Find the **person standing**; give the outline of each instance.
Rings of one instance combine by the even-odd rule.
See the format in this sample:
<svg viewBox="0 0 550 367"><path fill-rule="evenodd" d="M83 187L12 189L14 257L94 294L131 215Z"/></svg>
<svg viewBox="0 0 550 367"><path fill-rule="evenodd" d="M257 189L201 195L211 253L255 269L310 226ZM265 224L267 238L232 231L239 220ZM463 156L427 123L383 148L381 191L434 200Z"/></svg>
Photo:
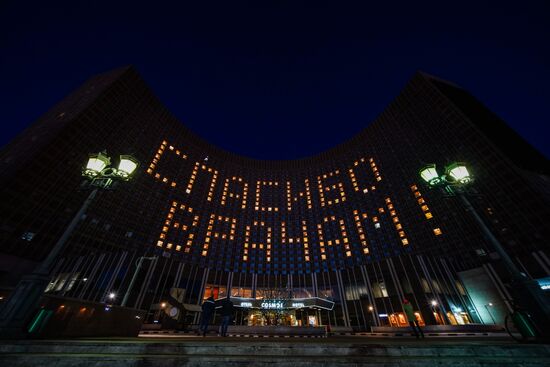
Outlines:
<svg viewBox="0 0 550 367"><path fill-rule="evenodd" d="M230 323L232 322L233 318L234 305L231 301L229 296L226 296L228 297L224 299L221 304L221 308L220 312L222 317L222 321L220 329L220 334L223 338L227 336L227 330Z"/></svg>
<svg viewBox="0 0 550 367"><path fill-rule="evenodd" d="M410 302L406 299L404 299L403 302L403 309L409 322L409 324L413 332L417 339L421 337L422 338L424 338L424 334L418 322L415 314L414 313L413 308Z"/></svg>
<svg viewBox="0 0 550 367"><path fill-rule="evenodd" d="M205 337L207 332L209 323L215 308L215 303L214 299L211 295L206 301L204 301L201 307L202 312L201 319L199 327L199 333L202 333Z"/></svg>

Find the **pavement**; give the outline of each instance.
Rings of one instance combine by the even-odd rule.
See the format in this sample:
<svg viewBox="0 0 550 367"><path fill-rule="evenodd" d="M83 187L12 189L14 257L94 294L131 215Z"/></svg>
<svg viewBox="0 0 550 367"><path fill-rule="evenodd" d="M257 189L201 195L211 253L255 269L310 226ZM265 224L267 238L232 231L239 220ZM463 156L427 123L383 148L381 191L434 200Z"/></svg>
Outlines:
<svg viewBox="0 0 550 367"><path fill-rule="evenodd" d="M284 338L230 337L183 335L166 336L156 335L136 338L98 338L4 341L0 346L0 366L19 367L108 367L135 367L220 366L227 367L246 366L261 367L288 366L295 367L330 366L347 367L352 366L419 367L437 366L470 367L493 366L550 367L550 344L523 344L506 337L429 337L420 340L413 337L384 337L349 335L320 338Z"/></svg>

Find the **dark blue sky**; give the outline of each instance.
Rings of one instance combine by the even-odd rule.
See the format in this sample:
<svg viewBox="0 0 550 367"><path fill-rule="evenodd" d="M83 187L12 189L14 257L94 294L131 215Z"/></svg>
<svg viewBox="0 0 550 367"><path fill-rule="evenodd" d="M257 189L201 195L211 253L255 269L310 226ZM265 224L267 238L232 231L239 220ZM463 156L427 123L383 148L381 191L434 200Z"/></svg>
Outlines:
<svg viewBox="0 0 550 367"><path fill-rule="evenodd" d="M0 97L2 103L0 146L4 144L90 76L122 65L133 64L159 97L181 121L204 138L228 150L256 158L291 159L318 153L352 136L370 123L398 93L417 69L454 82L468 90L550 158L549 130L550 84L550 8L548 1L438 2L406 1L373 5L363 2L239 1L212 2L200 1L176 6L158 1L145 3L112 1L32 2L3 0L0 4Z"/></svg>

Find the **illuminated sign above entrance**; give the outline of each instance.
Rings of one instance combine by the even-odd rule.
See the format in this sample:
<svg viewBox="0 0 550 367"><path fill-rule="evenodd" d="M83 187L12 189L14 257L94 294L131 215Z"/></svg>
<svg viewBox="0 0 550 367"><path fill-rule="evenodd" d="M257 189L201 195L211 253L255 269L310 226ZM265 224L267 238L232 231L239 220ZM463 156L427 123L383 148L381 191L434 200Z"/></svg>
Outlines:
<svg viewBox="0 0 550 367"><path fill-rule="evenodd" d="M317 309L332 310L335 303L329 300L315 297L311 298L307 298L283 300L266 300L258 299L260 300L245 298L231 298L236 307L244 308L263 309L295 309L310 308Z"/></svg>
<svg viewBox="0 0 550 367"><path fill-rule="evenodd" d="M261 303L260 307L263 309L283 309L285 305L284 301L276 300L272 300L274 301L265 301Z"/></svg>

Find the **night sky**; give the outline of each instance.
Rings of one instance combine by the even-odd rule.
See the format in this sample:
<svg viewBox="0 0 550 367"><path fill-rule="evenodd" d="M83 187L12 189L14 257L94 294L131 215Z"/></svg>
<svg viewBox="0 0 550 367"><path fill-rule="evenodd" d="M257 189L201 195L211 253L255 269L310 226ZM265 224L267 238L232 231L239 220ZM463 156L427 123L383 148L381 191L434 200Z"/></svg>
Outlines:
<svg viewBox="0 0 550 367"><path fill-rule="evenodd" d="M550 158L550 1L446 2L385 2L375 5L370 2L232 1L218 2L198 1L176 6L157 1L143 3L111 1L33 2L2 0L0 4L0 53L1 147L92 75L132 63L172 113L191 129L209 141L229 151L260 159L291 159L317 154L351 137L375 119L394 98L418 69L461 85L507 122L529 142Z"/></svg>

